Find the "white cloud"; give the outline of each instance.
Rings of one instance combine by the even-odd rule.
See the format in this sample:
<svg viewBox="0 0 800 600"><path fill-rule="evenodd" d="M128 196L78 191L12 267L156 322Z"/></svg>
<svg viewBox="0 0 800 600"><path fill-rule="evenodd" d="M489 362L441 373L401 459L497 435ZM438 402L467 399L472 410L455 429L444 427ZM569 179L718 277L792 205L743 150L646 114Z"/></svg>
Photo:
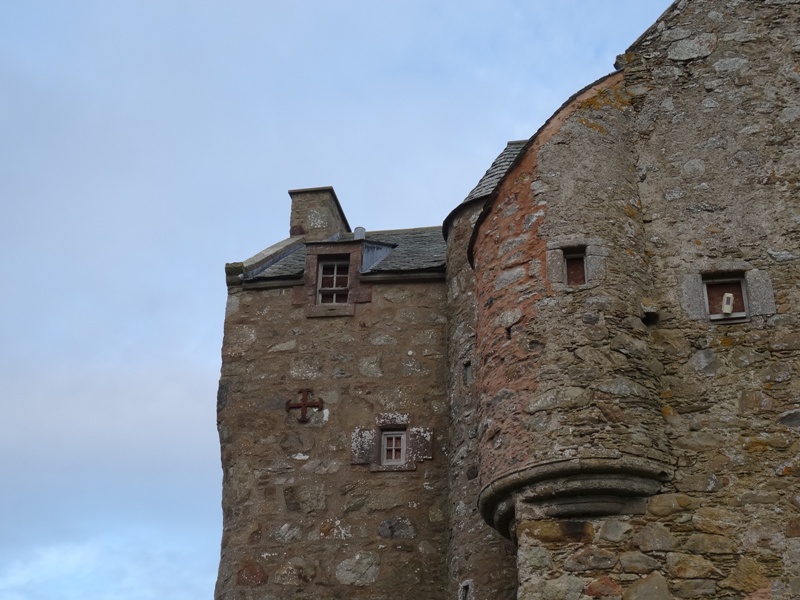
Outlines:
<svg viewBox="0 0 800 600"><path fill-rule="evenodd" d="M27 560L17 560L4 567L0 568L0 592L12 593L16 590L28 588L35 584L41 584L46 580L62 580L66 578L82 578L96 570L100 564L102 555L100 546L95 543L89 543L81 544L72 543L36 549Z"/></svg>
<svg viewBox="0 0 800 600"><path fill-rule="evenodd" d="M0 193L4 210L0 225L0 278L8 284L0 299L0 370L2 414L0 421L0 513L14 517L0 520L0 596L4 600L131 600L208 598L213 587L220 533L220 471L215 423L215 397L225 295L223 262L243 259L287 235L290 188L335 185L350 223L373 229L437 224L460 202L509 139L529 137L567 96L612 68L612 62L670 1L501 0L491 3L468 0L381 2L311 0L300 2L157 0L113 4L93 0L0 2Z"/></svg>
<svg viewBox="0 0 800 600"><path fill-rule="evenodd" d="M77 542L38 547L0 568L0 596L6 600L157 600L165 598L173 600L194 600L208 596L213 586L214 565L198 551L194 540L177 541L169 538L171 531L160 534L139 533L126 535L118 533L114 536L98 537Z"/></svg>

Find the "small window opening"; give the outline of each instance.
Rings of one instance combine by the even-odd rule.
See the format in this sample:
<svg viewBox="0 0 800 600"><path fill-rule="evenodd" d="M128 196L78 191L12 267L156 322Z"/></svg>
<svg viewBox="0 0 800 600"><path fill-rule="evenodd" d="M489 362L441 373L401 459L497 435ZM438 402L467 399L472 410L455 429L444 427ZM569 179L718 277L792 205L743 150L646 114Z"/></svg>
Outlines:
<svg viewBox="0 0 800 600"><path fill-rule="evenodd" d="M715 322L740 322L748 319L748 309L745 285L743 277L736 276L732 277L717 277L705 279L704 284L706 306L709 320Z"/></svg>
<svg viewBox="0 0 800 600"><path fill-rule="evenodd" d="M407 449L406 434L405 430L395 430L391 431L383 431L381 443L381 465L402 465L406 463L406 453Z"/></svg>
<svg viewBox="0 0 800 600"><path fill-rule="evenodd" d="M569 248L563 250L564 258L564 267L566 284L572 286L579 286L585 284L587 280L586 275L586 263L585 259L586 253L585 246L578 248Z"/></svg>
<svg viewBox="0 0 800 600"><path fill-rule="evenodd" d="M472 366L470 361L464 362L464 381L466 385L471 385L473 380Z"/></svg>
<svg viewBox="0 0 800 600"><path fill-rule="evenodd" d="M318 268L317 291L317 304L345 304L348 302L349 284L349 255L339 255L319 259Z"/></svg>
<svg viewBox="0 0 800 600"><path fill-rule="evenodd" d="M466 581L461 583L458 593L458 600L472 600L471 589L471 581Z"/></svg>
<svg viewBox="0 0 800 600"><path fill-rule="evenodd" d="M659 314L656 312L645 312L642 318L643 324L648 327L656 327L659 323Z"/></svg>

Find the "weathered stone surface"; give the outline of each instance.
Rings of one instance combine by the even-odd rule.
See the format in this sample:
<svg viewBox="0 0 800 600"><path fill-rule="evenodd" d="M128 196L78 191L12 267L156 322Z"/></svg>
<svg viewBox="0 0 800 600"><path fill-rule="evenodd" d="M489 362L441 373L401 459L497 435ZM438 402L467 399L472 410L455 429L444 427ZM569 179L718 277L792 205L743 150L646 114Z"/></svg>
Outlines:
<svg viewBox="0 0 800 600"><path fill-rule="evenodd" d="M792 538L796 538L800 537L800 518L795 517L789 519L787 524L786 531L786 537Z"/></svg>
<svg viewBox="0 0 800 600"><path fill-rule="evenodd" d="M731 554L737 552L737 547L731 539L725 536L712 534L692 534L685 542L682 547L685 551L697 554Z"/></svg>
<svg viewBox="0 0 800 600"><path fill-rule="evenodd" d="M647 577L633 584L626 589L622 597L625 600L671 600L666 579L660 573L653 573Z"/></svg>
<svg viewBox="0 0 800 600"><path fill-rule="evenodd" d="M359 371L363 376L375 378L383 376L383 371L380 357L376 356L368 356L359 360Z"/></svg>
<svg viewBox="0 0 800 600"><path fill-rule="evenodd" d="M548 580L544 582L542 598L557 600L579 600L585 585L585 581L581 578L575 577L568 575L564 575L555 579Z"/></svg>
<svg viewBox="0 0 800 600"><path fill-rule="evenodd" d="M324 510L326 506L325 488L324 484L312 484L304 486L292 486L285 488L283 493L286 506L289 511L309 513L317 511Z"/></svg>
<svg viewBox="0 0 800 600"><path fill-rule="evenodd" d="M255 587L265 585L268 581L268 576L262 565L254 561L246 560L242 565L238 571L236 580L238 585L246 587Z"/></svg>
<svg viewBox="0 0 800 600"><path fill-rule="evenodd" d="M632 552L623 552L620 556L620 563L624 572L629 573L644 574L648 574L661 567L661 563L654 558L640 552L630 551Z"/></svg>
<svg viewBox="0 0 800 600"><path fill-rule="evenodd" d="M310 561L301 557L293 557L280 566L274 575L273 580L276 584L287 586L292 586L313 581L316 576L317 572L316 566Z"/></svg>
<svg viewBox="0 0 800 600"><path fill-rule="evenodd" d="M665 525L658 523L650 523L641 529L632 539L633 543L643 552L660 551L667 551L672 550L675 544L673 537Z"/></svg>
<svg viewBox="0 0 800 600"><path fill-rule="evenodd" d="M532 400L528 404L525 411L531 414L543 410L550 410L557 407L566 409L575 408L586 406L591 402L591 395L589 391L579 387L570 387L568 388L561 388L546 392Z"/></svg>
<svg viewBox="0 0 800 600"><path fill-rule="evenodd" d="M681 61L685 61L709 56L714 50L717 44L717 36L711 33L704 33L693 37L676 41L669 48L667 56L672 60Z"/></svg>
<svg viewBox="0 0 800 600"><path fill-rule="evenodd" d="M697 452L701 452L718 449L723 446L723 441L720 436L708 433L690 432L678 438L673 442L675 447Z"/></svg>
<svg viewBox="0 0 800 600"><path fill-rule="evenodd" d="M700 556L671 552L667 554L667 568L671 576L683 579L700 579L714 577L720 575L719 571L714 567L713 563Z"/></svg>
<svg viewBox="0 0 800 600"><path fill-rule="evenodd" d="M613 568L618 560L617 555L613 552L597 547L589 547L580 550L570 555L566 560L564 564L564 569L568 571L583 571L606 570Z"/></svg>
<svg viewBox="0 0 800 600"><path fill-rule="evenodd" d="M619 585L606 575L590 582L586 587L584 591L585 594L593 598L599 598L618 597L622 595L622 590Z"/></svg>
<svg viewBox="0 0 800 600"><path fill-rule="evenodd" d="M693 502L691 497L683 494L662 494L649 498L647 506L648 512L659 517L667 516L677 512L688 510L692 508Z"/></svg>
<svg viewBox="0 0 800 600"><path fill-rule="evenodd" d="M592 522L578 521L537 521L523 523L518 528L518 536L528 535L542 542L548 543L557 542L569 542L590 541L594 536L594 528Z"/></svg>
<svg viewBox="0 0 800 600"><path fill-rule="evenodd" d="M382 538L397 539L411 539L415 537L415 530L410 520L404 517L393 517L381 522L378 528L378 533Z"/></svg>
<svg viewBox="0 0 800 600"><path fill-rule="evenodd" d="M602 539L613 542L619 542L629 537L633 531L633 527L627 522L612 519L604 522L598 533L599 537Z"/></svg>
<svg viewBox="0 0 800 600"><path fill-rule="evenodd" d="M379 558L377 553L369 551L363 551L358 553L352 558L346 559L338 564L336 568L336 577L339 582L344 585L363 586L376 583L379 573Z"/></svg>
<svg viewBox="0 0 800 600"><path fill-rule="evenodd" d="M682 492L715 492L720 490L727 486L730 482L730 478L723 475L721 476L714 473L706 474L690 475L675 483L676 488Z"/></svg>
<svg viewBox="0 0 800 600"><path fill-rule="evenodd" d="M713 598L717 598L717 585L716 581L708 579L696 579L694 580L682 580L674 582L671 588L674 596L678 598L705 598L703 597Z"/></svg>
<svg viewBox="0 0 800 600"><path fill-rule="evenodd" d="M525 269L522 267L516 267L502 272L496 279L494 285L494 290L500 290L515 282L519 281L525 274Z"/></svg>
<svg viewBox="0 0 800 600"><path fill-rule="evenodd" d="M768 586L768 581L759 565L753 558L745 556L740 559L729 576L724 579L720 582L720 587L733 589L742 592L755 592L760 589Z"/></svg>
<svg viewBox="0 0 800 600"><path fill-rule="evenodd" d="M743 600L770 600L772 597L772 586L768 584L762 588L751 593L745 596Z"/></svg>
<svg viewBox="0 0 800 600"><path fill-rule="evenodd" d="M723 365L719 360L713 350L707 349L693 353L687 364L700 373L704 375L711 376L716 375L721 369Z"/></svg>
<svg viewBox="0 0 800 600"><path fill-rule="evenodd" d="M521 544L518 549L517 558L518 569L524 573L535 573L548 570L552 567L552 554L545 548L538 546L533 546L526 544Z"/></svg>
<svg viewBox="0 0 800 600"><path fill-rule="evenodd" d="M692 524L699 530L706 533L721 534L727 533L733 530L736 526L739 520L737 515L732 511L726 508L704 507L695 511L692 516Z"/></svg>

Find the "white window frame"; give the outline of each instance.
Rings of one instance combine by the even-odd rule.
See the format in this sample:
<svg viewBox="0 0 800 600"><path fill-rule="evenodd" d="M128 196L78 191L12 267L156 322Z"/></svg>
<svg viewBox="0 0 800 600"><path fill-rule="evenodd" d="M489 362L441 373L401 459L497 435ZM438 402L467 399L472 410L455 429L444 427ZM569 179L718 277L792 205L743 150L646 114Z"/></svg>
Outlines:
<svg viewBox="0 0 800 600"><path fill-rule="evenodd" d="M319 305L344 304L348 304L350 278L349 267L350 269L349 257L344 256L330 257L318 257L316 295L316 303ZM323 287L322 283L323 279L323 268L333 266L334 270L333 278L335 284L335 279L345 274L347 278L347 287ZM322 302L323 295L333 294L333 302Z"/></svg>
<svg viewBox="0 0 800 600"><path fill-rule="evenodd" d="M725 276L721 277L713 277L703 278L703 297L708 318L710 322L719 323L739 323L748 321L750 313L746 284L744 276L734 276L728 277ZM721 307L710 307L707 285L722 284L723 283L738 283L740 287L743 303L744 311L736 312L725 314L721 312Z"/></svg>
<svg viewBox="0 0 800 600"><path fill-rule="evenodd" d="M405 465L407 461L407 455L408 443L406 430L381 430L381 456L380 464L383 466L392 466ZM397 446L393 445L399 440L400 444L399 451L399 457L396 456ZM387 451L392 451L393 457L391 458L387 457ZM392 445L387 444L392 439Z"/></svg>

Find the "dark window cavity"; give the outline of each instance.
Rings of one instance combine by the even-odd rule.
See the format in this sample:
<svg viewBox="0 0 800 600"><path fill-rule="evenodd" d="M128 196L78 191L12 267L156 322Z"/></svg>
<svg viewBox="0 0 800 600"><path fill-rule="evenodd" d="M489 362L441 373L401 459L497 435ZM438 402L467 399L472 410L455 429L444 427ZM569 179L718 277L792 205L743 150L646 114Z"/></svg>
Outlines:
<svg viewBox="0 0 800 600"><path fill-rule="evenodd" d="M586 271L586 250L584 246L579 248L567 248L563 249L564 261L565 281L568 286L578 286L583 285L587 282Z"/></svg>
<svg viewBox="0 0 800 600"><path fill-rule="evenodd" d="M739 322L747 320L749 316L747 296L744 278L739 275L724 275L704 278L703 283L704 287L706 307L709 320L713 322Z"/></svg>
<svg viewBox="0 0 800 600"><path fill-rule="evenodd" d="M317 304L344 304L348 303L349 283L349 257L345 255L339 255L320 258L318 264L317 293Z"/></svg>

